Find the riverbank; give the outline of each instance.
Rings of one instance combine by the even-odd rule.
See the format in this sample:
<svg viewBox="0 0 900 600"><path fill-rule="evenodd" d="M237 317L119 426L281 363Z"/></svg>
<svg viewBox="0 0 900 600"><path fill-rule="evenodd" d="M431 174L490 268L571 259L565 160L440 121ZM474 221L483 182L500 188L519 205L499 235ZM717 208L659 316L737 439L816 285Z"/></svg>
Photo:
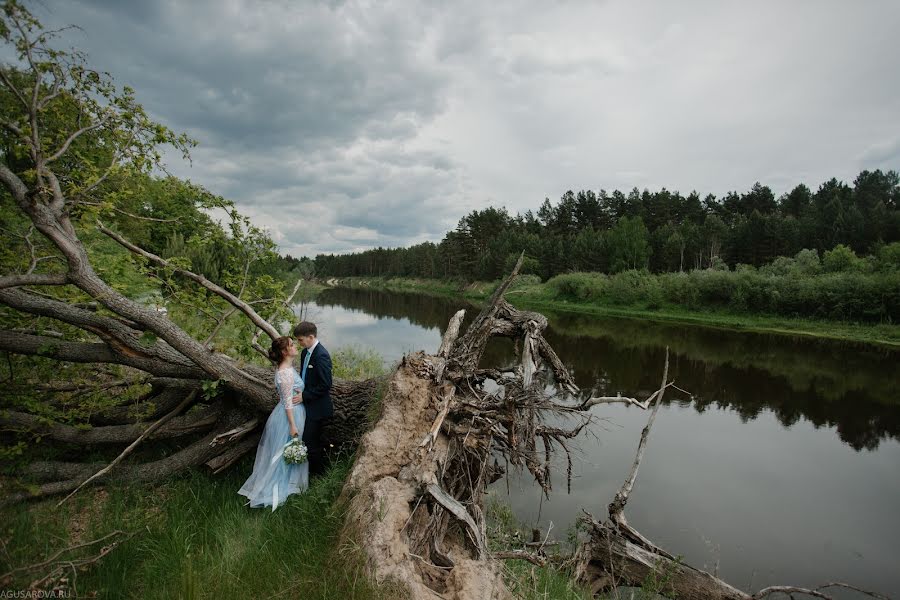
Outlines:
<svg viewBox="0 0 900 600"><path fill-rule="evenodd" d="M52 590L77 597L166 599L291 597L299 595L324 599L406 599L404 588L394 582L376 583L371 577L362 549L341 533L345 527L346 500L340 495L353 464L353 455L338 458L324 476L313 480L307 493L292 496L276 511L248 508L237 491L253 467L254 453L250 453L220 476L198 469L153 485L116 482L84 490L57 508L58 497L0 507L0 518L6 525L0 540L0 589L48 593ZM569 573L551 564L541 569L523 561L504 562L506 582L522 598L538 600L549 590L554 598L582 600L589 596L573 583ZM347 348L335 350L334 374L339 378L357 380L384 374L382 357L370 351ZM494 549L506 549L501 543L526 533L512 517L509 507L498 500L491 500L489 541ZM166 455L168 446L142 447L137 452ZM106 463L116 454L97 450L92 458ZM368 414L373 423L378 418L378 398Z"/></svg>
<svg viewBox="0 0 900 600"><path fill-rule="evenodd" d="M860 323L835 320L794 318L776 315L740 313L721 309L691 309L656 301L652 307L645 302L637 301L627 305L615 305L588 299L579 299L560 292L559 288L548 283L542 283L532 276L523 276L506 295L507 300L519 308L625 318L675 323L739 331L814 337L876 345L896 349L900 348L900 325ZM358 278L329 279L329 285L427 294L466 299L476 304L487 300L498 282L476 282L464 285L457 282L406 278Z"/></svg>

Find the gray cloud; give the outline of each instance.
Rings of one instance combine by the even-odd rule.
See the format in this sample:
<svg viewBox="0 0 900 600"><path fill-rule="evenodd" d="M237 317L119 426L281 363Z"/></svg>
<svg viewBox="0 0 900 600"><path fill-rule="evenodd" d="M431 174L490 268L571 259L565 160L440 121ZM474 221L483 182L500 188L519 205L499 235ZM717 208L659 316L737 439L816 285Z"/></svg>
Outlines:
<svg viewBox="0 0 900 600"><path fill-rule="evenodd" d="M269 227L283 250L296 255L348 251L437 240L467 212L491 204L522 212L569 189L647 187L721 194L760 181L781 192L802 181L813 187L834 176L850 181L861 168L898 168L897 133L900 129L899 4L874 0L863 8L842 2L678 3L554 2L268 2L57 0L34 6L48 26L75 23L83 28L66 40L88 51L93 63L136 89L141 100L157 119L200 140L191 168L172 157L169 169L231 199L259 224Z"/></svg>

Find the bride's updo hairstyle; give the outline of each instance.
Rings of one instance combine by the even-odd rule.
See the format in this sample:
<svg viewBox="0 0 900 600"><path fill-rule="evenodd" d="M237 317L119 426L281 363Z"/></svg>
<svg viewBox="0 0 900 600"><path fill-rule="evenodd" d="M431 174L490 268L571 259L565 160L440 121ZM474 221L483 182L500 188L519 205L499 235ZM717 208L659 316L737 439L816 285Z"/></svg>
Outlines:
<svg viewBox="0 0 900 600"><path fill-rule="evenodd" d="M274 340L268 353L269 359L276 365L280 364L286 355L293 339L289 336L283 336Z"/></svg>

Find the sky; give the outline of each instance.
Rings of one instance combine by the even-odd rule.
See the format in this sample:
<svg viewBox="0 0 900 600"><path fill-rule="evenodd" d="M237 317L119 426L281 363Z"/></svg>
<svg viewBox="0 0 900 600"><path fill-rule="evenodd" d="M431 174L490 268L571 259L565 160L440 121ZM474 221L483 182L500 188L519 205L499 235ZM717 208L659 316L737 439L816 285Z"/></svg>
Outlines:
<svg viewBox="0 0 900 600"><path fill-rule="evenodd" d="M62 40L89 53L89 63L136 89L138 99L155 119L199 141L189 164L172 152L167 157L168 170L229 199L256 224L267 228L283 253L301 257L438 241L470 211L503 206L512 214L537 209L545 197L555 201L568 190L666 189L722 196L729 190L746 191L757 181L781 194L801 182L814 189L833 176L850 183L862 169L900 169L900 2L671 0L631 2L562 0L449 2L217 0L43 0L28 6L46 26L79 25Z"/></svg>

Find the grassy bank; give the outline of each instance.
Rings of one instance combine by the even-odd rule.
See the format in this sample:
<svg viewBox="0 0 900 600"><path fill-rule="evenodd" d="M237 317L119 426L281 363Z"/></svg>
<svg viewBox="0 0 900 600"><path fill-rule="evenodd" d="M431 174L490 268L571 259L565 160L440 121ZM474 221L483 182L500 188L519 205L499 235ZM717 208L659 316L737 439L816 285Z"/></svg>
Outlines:
<svg viewBox="0 0 900 600"><path fill-rule="evenodd" d="M521 308L539 309L549 313L555 311L660 321L734 330L809 336L882 345L892 347L900 346L900 325L887 323L865 323L842 320L798 318L772 314L742 312L720 307L702 307L690 308L664 301L658 297L649 300L639 297L608 300L583 292L579 295L576 286L561 285L558 278L544 283L532 276L523 276L507 294L507 300ZM344 278L339 283L350 287L421 293L464 298L476 303L486 300L496 287L497 282L478 282L466 284L450 281L401 278ZM580 277L588 274L572 274Z"/></svg>
<svg viewBox="0 0 900 600"><path fill-rule="evenodd" d="M74 597L167 599L234 598L400 599L405 597L396 584L377 584L369 577L361 550L348 538L341 538L345 509L339 495L352 465L352 455L336 461L325 476L314 480L307 493L291 496L277 511L248 508L236 492L252 469L254 457L252 453L218 477L199 469L154 485L136 485L113 482L100 488L87 488L57 508L58 497L0 508L0 591L56 590ZM523 598L580 598L565 572L553 567L535 569L528 563L513 561L504 566L508 583ZM372 352L347 347L334 353L336 377L359 379L383 373L383 359ZM497 507L492 514L499 514L505 539L511 527L509 508ZM144 447L145 452L166 453L165 447ZM370 410L370 420L377 419L378 401ZM93 460L109 460L101 452Z"/></svg>
<svg viewBox="0 0 900 600"><path fill-rule="evenodd" d="M198 471L155 487L120 485L86 491L57 509L55 498L35 504L14 506L3 511L5 549L0 568L3 572L40 562L61 549L98 539L118 530L132 535L96 564L83 571L63 568L58 585L83 597L116 598L248 598L252 597L385 598L396 596L393 590L377 587L363 575L363 560L350 548L337 544L343 520L337 498L351 462L346 459L333 466L327 475L315 481L307 494L292 496L278 511L250 510L236 493L253 464L251 456L219 478ZM29 584L51 570L47 567L16 574L2 584L5 589L28 589ZM100 551L100 545L66 552L60 559L94 556Z"/></svg>

